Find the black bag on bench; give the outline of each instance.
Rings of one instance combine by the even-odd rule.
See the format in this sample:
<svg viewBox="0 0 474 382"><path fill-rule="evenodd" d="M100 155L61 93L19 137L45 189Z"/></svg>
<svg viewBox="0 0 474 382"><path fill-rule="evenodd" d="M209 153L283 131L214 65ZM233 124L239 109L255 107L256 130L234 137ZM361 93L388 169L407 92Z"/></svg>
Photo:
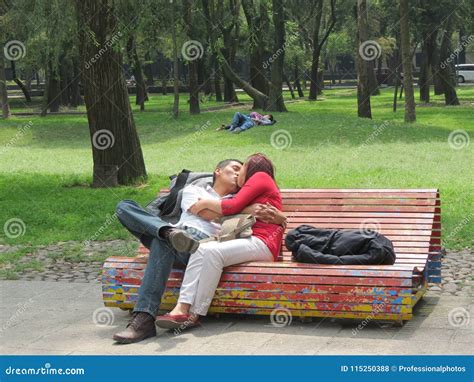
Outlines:
<svg viewBox="0 0 474 382"><path fill-rule="evenodd" d="M308 263L342 265L390 265L394 264L396 258L392 242L389 239L375 231L322 229L307 225L302 225L289 231L285 240L286 247L292 252L294 260L299 262Z"/></svg>

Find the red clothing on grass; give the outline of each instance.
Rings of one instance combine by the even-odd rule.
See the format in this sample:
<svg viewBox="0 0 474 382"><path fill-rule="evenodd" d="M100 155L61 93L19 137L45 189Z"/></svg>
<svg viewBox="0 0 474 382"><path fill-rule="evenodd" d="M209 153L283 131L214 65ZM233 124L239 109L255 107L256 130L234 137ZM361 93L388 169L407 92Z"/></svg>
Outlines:
<svg viewBox="0 0 474 382"><path fill-rule="evenodd" d="M280 210L282 209L282 201L280 192L274 180L266 172L257 172L248 179L236 195L232 198L221 200L221 206L223 215L232 215L240 213L246 207L251 204L258 203L264 204L268 202L275 207ZM252 235L262 240L267 246L273 255L275 261L279 254L282 241L283 231L283 227L279 225L266 223L257 220L252 229L253 233Z"/></svg>

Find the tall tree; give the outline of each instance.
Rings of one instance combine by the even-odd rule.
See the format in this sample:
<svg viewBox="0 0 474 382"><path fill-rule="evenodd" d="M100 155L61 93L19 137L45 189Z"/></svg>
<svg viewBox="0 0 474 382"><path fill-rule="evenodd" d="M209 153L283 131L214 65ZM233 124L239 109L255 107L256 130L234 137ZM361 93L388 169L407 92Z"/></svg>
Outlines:
<svg viewBox="0 0 474 382"><path fill-rule="evenodd" d="M367 4L366 0L357 0L356 14L357 16L357 33L358 37L357 62L358 80L357 91L358 113L358 117L372 118L371 111L370 97L371 93L368 70L369 70L369 66L360 51L361 44L368 40Z"/></svg>
<svg viewBox="0 0 474 382"><path fill-rule="evenodd" d="M193 22L193 2L190 0L183 0L183 16L187 35L190 40L190 45L188 45L194 56L188 58L184 57L188 62L189 84L188 82L190 97L189 102L191 114L200 114L199 95L198 70L198 60L200 60L203 52L198 52L203 46L194 46L196 37L196 28Z"/></svg>
<svg viewBox="0 0 474 382"><path fill-rule="evenodd" d="M141 111L145 110L145 103L148 99L145 78L143 72L141 63L138 55L136 43L136 38L133 32L131 32L128 39L127 44L127 50L128 60L130 64L133 74L135 78L136 96L136 104L140 106Z"/></svg>
<svg viewBox="0 0 474 382"><path fill-rule="evenodd" d="M412 67L412 56L410 46L409 10L408 0L400 0L400 29L401 51L403 74L403 84L405 91L405 122L412 122L416 121L415 105L413 84Z"/></svg>
<svg viewBox="0 0 474 382"><path fill-rule="evenodd" d="M266 110L273 111L286 112L287 110L285 106L282 92L285 45L285 12L283 0L272 0L272 8L274 28L274 53L277 57L273 62L271 68L271 82L269 92L269 101Z"/></svg>
<svg viewBox="0 0 474 382"><path fill-rule="evenodd" d="M10 109L8 101L8 97L6 81L4 62L4 57L3 52L0 52L0 99L2 110L2 117L5 119L10 117Z"/></svg>
<svg viewBox="0 0 474 382"><path fill-rule="evenodd" d="M263 93L268 95L268 82L262 67L262 62L264 62L264 56L269 23L268 20L266 2L261 0L259 4L255 5L253 0L242 0L242 5L247 22L249 33L249 37L248 42L250 54L249 60L250 70L250 82L253 87ZM254 108L257 106L254 101Z"/></svg>
<svg viewBox="0 0 474 382"><path fill-rule="evenodd" d="M226 77L232 80L235 85L241 87L254 101L255 107L263 109L267 108L268 96L252 86L249 82L243 80L239 76L232 68L219 46L217 38L213 28L217 23L216 13L214 11L210 6L210 0L201 0L203 11L205 17L207 30L208 31L209 45L214 55L219 61L221 67Z"/></svg>
<svg viewBox="0 0 474 382"><path fill-rule="evenodd" d="M77 16L80 27L80 53L84 67L82 74L82 78L92 146L94 168L93 173L93 187L106 187L118 184L124 185L131 184L146 178L146 171L139 139L129 101L125 78L123 72L123 61L120 49L113 45L122 33L117 27L114 4L107 0L76 0ZM91 57L97 57L92 63L85 68Z"/></svg>
<svg viewBox="0 0 474 382"><path fill-rule="evenodd" d="M450 14L445 18L444 29L439 30L442 35L440 54L439 74L445 98L445 105L460 105L455 88L456 84L456 73L454 65L453 54L451 42L453 31L453 15Z"/></svg>
<svg viewBox="0 0 474 382"><path fill-rule="evenodd" d="M218 27L222 36L223 44L221 51L223 56L228 63L230 67L233 67L235 62L237 52L239 35L240 0L230 0L227 2L220 0L211 1L211 5L214 10L215 16L214 20L214 25ZM224 102L238 102L238 97L234 86L234 82L231 76L224 69ZM224 8L224 7L228 2L228 14Z"/></svg>
<svg viewBox="0 0 474 382"><path fill-rule="evenodd" d="M176 6L173 1L171 4L171 18L172 22L171 26L172 42L173 69L173 91L174 95L173 110L173 115L175 118L178 117L179 111L179 67L178 56L176 22Z"/></svg>

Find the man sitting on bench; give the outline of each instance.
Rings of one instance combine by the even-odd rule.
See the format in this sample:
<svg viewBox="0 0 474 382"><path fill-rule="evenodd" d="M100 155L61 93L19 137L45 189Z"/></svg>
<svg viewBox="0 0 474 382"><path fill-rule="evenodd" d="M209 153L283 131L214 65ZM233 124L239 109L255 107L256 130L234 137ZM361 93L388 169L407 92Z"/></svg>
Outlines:
<svg viewBox="0 0 474 382"><path fill-rule="evenodd" d="M200 199L212 199L219 200L238 191L237 180L242 164L239 160L228 159L218 163L214 171L212 186L200 187L193 185L189 185L184 188L181 204L182 215L177 225L172 225L158 217L151 214L135 202L131 200L121 201L117 206L116 210L119 221L150 250L147 266L138 293L138 298L133 311L133 315L125 330L115 334L112 339L122 344L135 343L156 335L155 318L159 310L163 294L175 260L186 265L191 254L197 250L199 240L217 234L221 225L214 220L221 216L210 210L200 211L197 215L193 215L188 209ZM255 204L246 208L244 212L253 214L257 219L268 222L280 221L283 215L278 211L260 204Z"/></svg>

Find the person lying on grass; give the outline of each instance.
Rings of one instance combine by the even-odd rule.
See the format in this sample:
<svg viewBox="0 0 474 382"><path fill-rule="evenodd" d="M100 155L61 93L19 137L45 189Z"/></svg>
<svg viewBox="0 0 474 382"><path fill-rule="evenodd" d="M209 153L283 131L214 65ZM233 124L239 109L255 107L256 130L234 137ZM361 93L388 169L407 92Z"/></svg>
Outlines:
<svg viewBox="0 0 474 382"><path fill-rule="evenodd" d="M233 117L230 125L223 124L215 131L226 130L232 133L239 133L243 131L247 130L255 126L264 125L273 125L276 121L271 114L262 115L256 112L251 112L249 115L238 112L236 112Z"/></svg>

